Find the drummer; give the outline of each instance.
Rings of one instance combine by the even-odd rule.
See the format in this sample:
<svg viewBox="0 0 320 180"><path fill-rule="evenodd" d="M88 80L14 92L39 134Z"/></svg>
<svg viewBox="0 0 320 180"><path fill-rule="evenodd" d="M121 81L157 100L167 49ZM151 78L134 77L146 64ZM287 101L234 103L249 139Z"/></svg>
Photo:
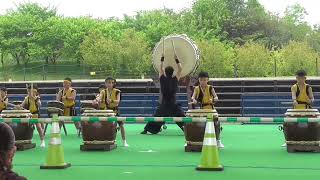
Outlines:
<svg viewBox="0 0 320 180"><path fill-rule="evenodd" d="M174 68L171 66L164 68L164 54L162 54L160 68L159 76L160 80L160 85L162 98L160 106L158 107L154 116L157 117L184 117L185 115L183 111L180 106L176 103L176 94L178 87L178 83L180 79L182 70L182 66L176 54L174 56L175 61L177 65L178 70L175 76L173 73L174 73ZM148 122L141 133L142 134L146 134L149 132L155 134L156 134L161 131L161 126L165 123L163 122ZM184 124L180 122L175 123L179 126L182 131L184 131L183 126Z"/></svg>
<svg viewBox="0 0 320 180"><path fill-rule="evenodd" d="M121 95L121 91L120 90L115 88L116 82L115 78L109 77L105 79L105 86L106 88L100 92L99 96L97 96L96 100L98 101L100 109L103 110L113 110L116 115L119 116L119 105L121 98L120 100ZM119 128L120 128L123 145L125 147L129 147L129 146L126 141L126 137L125 133L124 122L118 122Z"/></svg>
<svg viewBox="0 0 320 180"><path fill-rule="evenodd" d="M30 111L32 115L32 118L39 118L41 103L40 98L40 94L39 96L37 85L27 85L27 90L28 94L25 98L21 105L17 105L22 109L26 109ZM44 134L43 129L41 123L35 123L36 127L41 140L41 142L40 147L44 148L45 147Z"/></svg>
<svg viewBox="0 0 320 180"><path fill-rule="evenodd" d="M296 72L296 77L297 83L292 86L291 89L292 97L294 108L295 109L307 109L312 108L311 104L313 103L314 99L314 98L311 86L307 84L306 83L306 77L307 73L303 70L300 70Z"/></svg>
<svg viewBox="0 0 320 180"><path fill-rule="evenodd" d="M0 87L0 113L7 108L8 104L7 91L8 90L4 87Z"/></svg>
<svg viewBox="0 0 320 180"><path fill-rule="evenodd" d="M214 106L214 104L218 101L218 97L213 87L214 86L208 85L209 80L209 76L207 72L200 72L198 76L199 84L199 86L196 86L193 93L192 98L192 104L194 105L199 104L201 109L215 109ZM220 123L216 121L214 121L217 141L217 145L219 148L223 148L224 146L221 141L220 136Z"/></svg>
<svg viewBox="0 0 320 180"><path fill-rule="evenodd" d="M312 89L310 85L308 84L306 84L306 78L307 74L304 70L300 70L296 72L296 84L295 84L291 87L291 91L293 104L293 108L296 109L309 109L313 107L311 106L314 101L314 98ZM285 143L281 145L283 146L281 147L286 147L286 143Z"/></svg>
<svg viewBox="0 0 320 180"><path fill-rule="evenodd" d="M71 78L68 77L64 79L63 84L63 89L58 92L56 100L62 102L64 105L64 116L74 116L76 115L75 110L75 104L76 94L76 90L72 88L72 82ZM78 131L80 131L80 122L75 122L74 124Z"/></svg>

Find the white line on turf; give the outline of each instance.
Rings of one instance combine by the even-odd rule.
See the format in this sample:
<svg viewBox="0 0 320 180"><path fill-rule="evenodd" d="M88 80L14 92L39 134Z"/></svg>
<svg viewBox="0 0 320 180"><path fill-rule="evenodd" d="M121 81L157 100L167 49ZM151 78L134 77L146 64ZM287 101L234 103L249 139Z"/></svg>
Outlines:
<svg viewBox="0 0 320 180"><path fill-rule="evenodd" d="M157 151L149 150L147 151L140 151L138 152L147 153L153 153Z"/></svg>

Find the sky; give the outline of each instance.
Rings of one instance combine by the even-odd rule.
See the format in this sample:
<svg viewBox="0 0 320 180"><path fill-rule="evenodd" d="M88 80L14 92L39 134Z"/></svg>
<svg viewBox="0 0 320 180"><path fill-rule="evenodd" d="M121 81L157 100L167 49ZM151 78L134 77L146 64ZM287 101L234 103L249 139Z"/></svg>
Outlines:
<svg viewBox="0 0 320 180"><path fill-rule="evenodd" d="M8 8L9 9L14 8L16 4L27 2L36 2L45 6L52 6L57 7L58 13L65 16L80 16L89 15L96 18L100 18L117 17L121 18L125 14L130 15L134 15L136 11L144 10L148 10L157 9L165 7L174 9L178 11L182 9L191 7L193 0L0 0L0 14L4 14ZM320 24L320 1L316 0L259 0L262 5L269 11L282 15L288 5L292 5L298 3L304 7L305 7L308 13L305 20L311 25L316 24Z"/></svg>

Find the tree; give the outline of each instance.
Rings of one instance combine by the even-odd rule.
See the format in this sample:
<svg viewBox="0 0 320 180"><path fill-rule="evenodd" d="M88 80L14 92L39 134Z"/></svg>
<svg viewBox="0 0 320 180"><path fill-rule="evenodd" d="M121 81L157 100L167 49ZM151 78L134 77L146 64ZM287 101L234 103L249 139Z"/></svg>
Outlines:
<svg viewBox="0 0 320 180"><path fill-rule="evenodd" d="M25 64L29 61L30 53L29 55L30 49L29 50L30 46L34 42L32 28L34 25L35 20L32 16L24 15L12 15L10 16L6 16L0 19L1 20L0 25L0 33L3 39L2 39L1 43L2 51L4 51L10 53L15 60L18 65L22 62Z"/></svg>
<svg viewBox="0 0 320 180"><path fill-rule="evenodd" d="M92 31L88 33L88 34L84 39L80 47L81 53L82 58L83 56L83 63L87 65L91 65L92 66L94 70L103 71L107 70L112 76L114 76L118 75L120 70L121 64L119 63L120 61L120 55L119 50L121 49L120 47L120 43L115 41L110 38L105 38L100 32L96 31Z"/></svg>
<svg viewBox="0 0 320 180"><path fill-rule="evenodd" d="M223 27L221 31L225 38L239 45L242 45L249 41L255 41L260 39L265 36L263 32L265 26L265 22L268 17L266 12L262 5L256 0L226 0L227 8L228 12L229 12L226 18L223 22Z"/></svg>
<svg viewBox="0 0 320 180"><path fill-rule="evenodd" d="M83 60L84 59L80 50L80 46L81 44L89 33L91 31L97 28L97 23L89 17L81 17L79 18L64 18L63 22L64 24L64 29L68 30L66 31L65 31L63 36L67 38L64 39L64 45L63 56L67 59L77 60L75 61L80 64Z"/></svg>
<svg viewBox="0 0 320 180"><path fill-rule="evenodd" d="M85 64L96 66L95 70L105 71L115 76L119 75L121 73L127 72L131 75L138 76L144 75L151 67L151 52L147 42L142 33L138 33L131 29L124 31L122 38L121 36L120 42L112 39L112 38L103 36L102 32L96 31L90 32L81 45L81 52L84 58Z"/></svg>
<svg viewBox="0 0 320 180"><path fill-rule="evenodd" d="M64 19L60 17L51 17L39 25L38 30L39 28L39 32L35 34L35 38L37 42L38 47L37 50L39 50L33 53L39 57L44 58L46 62L47 63L51 62L51 63L55 64L57 60L61 57L63 51L64 45L64 41L66 38L65 33L66 35L66 31L68 31L65 27L64 23Z"/></svg>
<svg viewBox="0 0 320 180"><path fill-rule="evenodd" d="M1 43L2 49L12 55L18 64L22 63L27 64L30 59L37 55L41 54L41 50L38 43L36 35L44 31L39 28L43 22L52 17L56 16L56 10L51 8L46 7L42 7L35 3L25 3L17 6L16 9L9 10L6 16L3 16L0 20L0 35L3 39Z"/></svg>
<svg viewBox="0 0 320 180"><path fill-rule="evenodd" d="M224 20L227 18L230 12L228 10L227 4L225 0L199 0L195 1L192 7L192 14L194 23L199 34L199 38L200 36L206 39L210 39L215 37L219 35L219 32L221 32Z"/></svg>
<svg viewBox="0 0 320 180"><path fill-rule="evenodd" d="M177 27L177 17L175 13L171 10L169 9L160 9L162 10L144 11L138 12L136 16L131 17L129 16L125 16L125 20L124 21L126 27L127 25L127 28L131 28L138 32L143 32L146 36L147 39L149 43L149 46L152 47L164 36L166 36L172 34L176 31Z"/></svg>
<svg viewBox="0 0 320 180"><path fill-rule="evenodd" d="M269 50L264 47L263 45L251 42L249 42L242 46L238 46L235 50L236 54L235 61L235 65L238 71L238 75L241 77L263 77L270 76L272 73L273 62L272 61Z"/></svg>
<svg viewBox="0 0 320 180"><path fill-rule="evenodd" d="M232 61L234 57L234 53L233 48L229 47L221 42L217 40L208 41L206 40L201 40L197 42L198 46L201 51L201 63L198 71L205 71L209 73L211 78L212 77L218 78L225 77L232 77L233 73L233 63Z"/></svg>
<svg viewBox="0 0 320 180"><path fill-rule="evenodd" d="M319 58L319 56L309 45L307 41L301 42L291 41L289 44L279 51L280 55L279 62L279 69L280 75L285 76L292 76L298 70L303 69L307 71L309 75L315 75L316 73L316 58Z"/></svg>
<svg viewBox="0 0 320 180"><path fill-rule="evenodd" d="M146 39L142 33L138 33L131 29L125 31L123 36L120 42L121 48L121 56L123 64L123 65L128 72L132 75L138 76L145 75L148 70L152 68L151 54L151 50L148 45L148 43Z"/></svg>

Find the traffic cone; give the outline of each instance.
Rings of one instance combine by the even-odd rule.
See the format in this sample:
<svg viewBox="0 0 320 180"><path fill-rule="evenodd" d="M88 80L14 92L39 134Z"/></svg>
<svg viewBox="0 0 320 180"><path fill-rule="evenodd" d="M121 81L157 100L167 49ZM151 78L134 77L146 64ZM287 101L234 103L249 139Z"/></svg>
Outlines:
<svg viewBox="0 0 320 180"><path fill-rule="evenodd" d="M40 169L64 169L69 167L72 165L69 163L65 163L64 156L64 150L63 150L61 138L59 124L59 120L57 115L54 115L52 119L52 127L50 136L50 140L48 153L45 164L40 166Z"/></svg>
<svg viewBox="0 0 320 180"><path fill-rule="evenodd" d="M201 171L222 171L223 167L220 163L219 159L218 150L215 132L215 129L212 115L208 115L207 120L205 134L203 142L201 157L200 165L196 168L196 170Z"/></svg>

